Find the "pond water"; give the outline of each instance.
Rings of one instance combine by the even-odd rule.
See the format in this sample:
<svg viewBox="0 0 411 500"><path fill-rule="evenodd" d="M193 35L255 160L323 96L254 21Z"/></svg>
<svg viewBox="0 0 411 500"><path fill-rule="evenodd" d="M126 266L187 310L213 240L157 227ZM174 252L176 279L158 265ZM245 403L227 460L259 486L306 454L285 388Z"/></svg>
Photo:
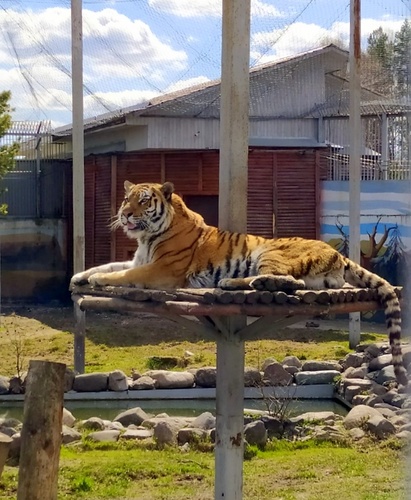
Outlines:
<svg viewBox="0 0 411 500"><path fill-rule="evenodd" d="M103 419L112 420L122 411L138 406L148 413L154 415L164 412L171 416L184 416L193 417L197 416L203 412L208 411L215 414L215 400L210 399L202 400L194 400L159 400L155 401L151 400L129 401L122 400L118 401L108 400L104 401L100 400L96 401L67 401L64 406L79 420L94 417L99 417ZM290 400L287 409L287 415L293 416L310 411L331 411L344 416L347 412L347 408L335 400L323 400L308 399L306 400ZM0 402L0 417L11 417L23 420L23 402ZM252 399L244 401L244 407L250 409L267 410L267 405L261 400Z"/></svg>

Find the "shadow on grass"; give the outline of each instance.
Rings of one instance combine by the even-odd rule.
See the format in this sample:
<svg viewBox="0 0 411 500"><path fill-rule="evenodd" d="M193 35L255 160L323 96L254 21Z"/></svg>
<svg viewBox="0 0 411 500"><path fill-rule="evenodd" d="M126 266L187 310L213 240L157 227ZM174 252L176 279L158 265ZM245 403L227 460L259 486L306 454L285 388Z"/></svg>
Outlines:
<svg viewBox="0 0 411 500"><path fill-rule="evenodd" d="M94 312L88 311L86 315L86 338L96 345L103 345L109 347L123 347L147 345L156 345L164 343L178 343L183 341L198 342L207 340L192 330L164 317L145 313L127 314L111 312ZM13 314L35 320L42 324L54 329L74 334L75 324L72 306L55 306L51 307L35 305L31 306L22 305L13 307L5 305L2 309L3 315L9 315ZM272 340L286 340L304 343L326 343L330 342L343 343L348 342L348 332L341 330L325 330L314 328L286 328L275 330L274 326L267 337ZM361 342L372 342L380 339L377 335L370 333L362 333Z"/></svg>

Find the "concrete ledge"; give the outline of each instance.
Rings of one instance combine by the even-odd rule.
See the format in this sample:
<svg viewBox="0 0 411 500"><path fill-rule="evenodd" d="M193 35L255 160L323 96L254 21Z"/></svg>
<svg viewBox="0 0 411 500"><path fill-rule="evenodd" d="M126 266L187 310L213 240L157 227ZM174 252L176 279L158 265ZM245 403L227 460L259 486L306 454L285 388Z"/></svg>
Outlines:
<svg viewBox="0 0 411 500"><path fill-rule="evenodd" d="M109 391L95 392L70 392L64 394L64 401L108 401L123 400L134 401L157 400L185 400L216 399L216 388L191 388L189 389L165 389L113 392ZM244 399L262 399L265 397L272 397L290 399L333 399L335 396L334 385L330 384L318 384L313 385L282 387L277 386L260 388L250 387L244 389ZM14 395L10 394L8 395L0 395L0 403L5 402L24 401L24 394Z"/></svg>

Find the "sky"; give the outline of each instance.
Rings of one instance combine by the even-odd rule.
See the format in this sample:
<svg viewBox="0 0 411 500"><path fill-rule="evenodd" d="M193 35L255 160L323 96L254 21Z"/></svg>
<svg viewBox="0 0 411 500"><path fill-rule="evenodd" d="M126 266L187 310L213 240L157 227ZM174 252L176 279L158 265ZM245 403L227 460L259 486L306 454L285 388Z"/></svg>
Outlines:
<svg viewBox="0 0 411 500"><path fill-rule="evenodd" d="M84 102L84 116L88 118L146 101L153 97L220 77L221 57L221 0L83 0ZM50 120L54 127L71 124L71 15L70 0L0 0L0 91L12 90L13 120L24 121ZM349 0L251 0L250 67L303 52L337 40L349 45ZM362 0L361 13L362 42L364 47L369 34L380 26L387 32L392 34L399 29L404 20L411 17L411 0Z"/></svg>

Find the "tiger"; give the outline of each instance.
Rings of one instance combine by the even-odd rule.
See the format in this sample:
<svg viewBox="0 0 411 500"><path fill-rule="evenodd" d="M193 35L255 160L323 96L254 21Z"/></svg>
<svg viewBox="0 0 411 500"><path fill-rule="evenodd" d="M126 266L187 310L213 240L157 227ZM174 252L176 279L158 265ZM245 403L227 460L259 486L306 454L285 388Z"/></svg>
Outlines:
<svg viewBox="0 0 411 500"><path fill-rule="evenodd" d="M376 289L378 298L384 309L394 371L398 382L403 385L407 385L407 373L403 363L401 347L401 312L400 303L394 288L389 282L344 256L326 242L298 237L268 239L260 236L231 232L207 225L201 215L189 209L180 196L174 192L174 186L171 182L134 184L126 180L124 184L125 197L112 224L113 229L122 228L128 237L137 241L137 248L132 260L124 262L114 262L91 268L72 276L70 288L89 282L93 286L129 286L152 289L205 288L215 287L226 290L242 290L246 289L293 292L300 289L338 289L347 284L357 287Z"/></svg>

